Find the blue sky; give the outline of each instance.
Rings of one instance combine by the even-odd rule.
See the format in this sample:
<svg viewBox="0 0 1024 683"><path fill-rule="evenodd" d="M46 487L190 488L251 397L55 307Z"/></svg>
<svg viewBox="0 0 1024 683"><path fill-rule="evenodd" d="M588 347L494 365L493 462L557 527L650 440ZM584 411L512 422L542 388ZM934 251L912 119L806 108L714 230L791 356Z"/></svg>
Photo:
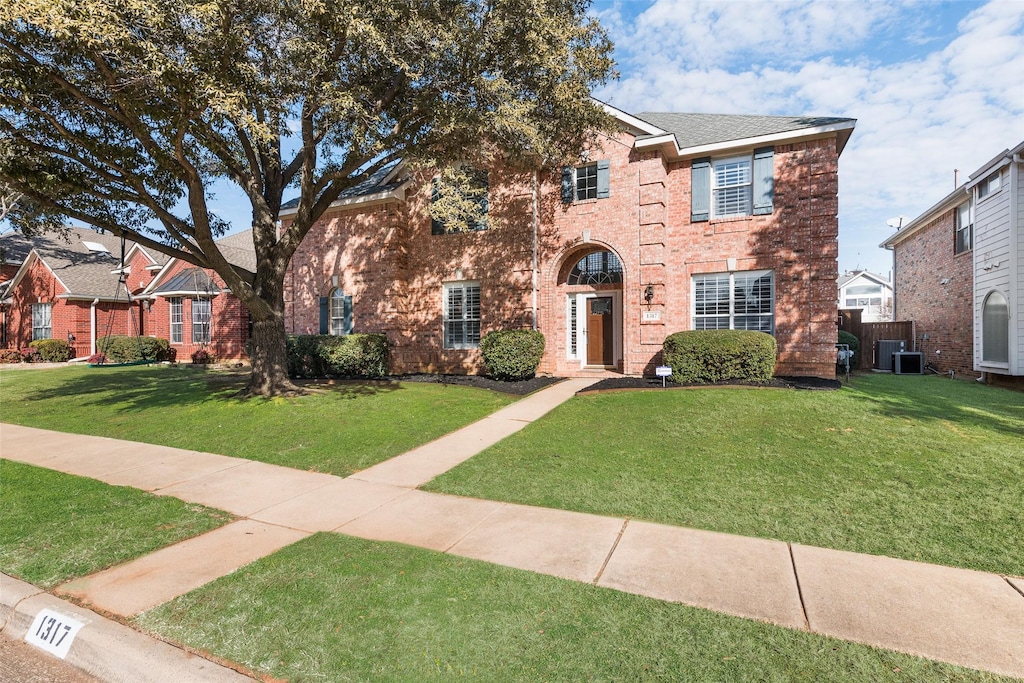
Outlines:
<svg viewBox="0 0 1024 683"><path fill-rule="evenodd" d="M893 232L886 221L899 215L914 218L954 189L954 169L960 169L960 182L994 156L1024 139L1024 1L971 2L796 1L786 2L664 0L636 1L597 0L591 8L614 39L621 78L594 94L625 111L671 111L713 113L840 116L858 119L857 127L840 160L840 271L863 267L888 275L892 254L876 246Z"/></svg>
<svg viewBox="0 0 1024 683"><path fill-rule="evenodd" d="M992 2L888 2L881 0L708 1L698 0L596 0L591 8L614 39L620 78L595 92L595 96L627 112L658 111L737 114L841 116L858 119L857 127L840 160L840 271L863 267L887 275L891 268L891 253L876 247L893 232L886 221L899 215L914 218L954 189L954 169L960 169L960 182L991 158L1024 140L1024 0L996 0ZM210 206L236 230L248 227L251 215L247 200L223 187Z"/></svg>

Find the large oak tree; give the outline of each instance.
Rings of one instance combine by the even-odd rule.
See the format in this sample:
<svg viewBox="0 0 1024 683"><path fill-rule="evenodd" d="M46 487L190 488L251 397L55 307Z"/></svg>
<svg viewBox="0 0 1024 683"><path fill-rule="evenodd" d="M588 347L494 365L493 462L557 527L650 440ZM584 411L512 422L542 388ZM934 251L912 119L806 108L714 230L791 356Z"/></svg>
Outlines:
<svg viewBox="0 0 1024 683"><path fill-rule="evenodd" d="M608 124L589 92L612 75L611 43L597 22L587 15L587 0L16 0L0 8L0 180L22 197L7 219L28 233L68 218L110 231L194 265L215 270L248 308L254 321L250 394L273 395L295 390L286 374L283 281L290 259L310 228L341 193L397 159L438 166L499 149L506 161L539 164L575 157L591 132ZM251 273L229 263L214 242L229 227L210 210L211 186L226 179L250 201L257 268ZM293 220L278 235L278 218L285 194L302 196Z"/></svg>

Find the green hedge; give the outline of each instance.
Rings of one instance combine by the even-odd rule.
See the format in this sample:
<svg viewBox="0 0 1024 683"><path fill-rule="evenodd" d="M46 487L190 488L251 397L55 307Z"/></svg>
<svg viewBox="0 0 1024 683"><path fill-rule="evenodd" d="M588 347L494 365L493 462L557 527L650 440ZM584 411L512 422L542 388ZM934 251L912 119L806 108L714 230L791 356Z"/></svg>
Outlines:
<svg viewBox="0 0 1024 683"><path fill-rule="evenodd" d="M843 330L839 330L838 335L838 344L847 344L854 353L850 361L850 369L853 370L859 367L860 354L859 353L859 339L851 333Z"/></svg>
<svg viewBox="0 0 1024 683"><path fill-rule="evenodd" d="M679 383L710 383L728 380L767 382L773 377L777 353L777 346L775 338L763 332L738 330L700 330L675 333L666 338L663 345L664 363L672 368L671 381Z"/></svg>
<svg viewBox="0 0 1024 683"><path fill-rule="evenodd" d="M173 360L169 340L161 338L114 335L98 339L97 344L97 351L105 355L109 363L124 363L145 360L158 361Z"/></svg>
<svg viewBox="0 0 1024 683"><path fill-rule="evenodd" d="M545 337L540 331L516 329L517 330L496 330L485 335L481 341L480 348L488 374L493 378L504 381L516 381L534 378L545 348Z"/></svg>
<svg viewBox="0 0 1024 683"><path fill-rule="evenodd" d="M30 342L30 347L37 349L42 360L42 362L59 363L67 362L72 356L73 351L69 343L63 339L41 339Z"/></svg>
<svg viewBox="0 0 1024 683"><path fill-rule="evenodd" d="M382 377L388 374L389 349L386 334L351 334L346 336L326 335L300 335L287 337L287 350L288 372L291 377Z"/></svg>

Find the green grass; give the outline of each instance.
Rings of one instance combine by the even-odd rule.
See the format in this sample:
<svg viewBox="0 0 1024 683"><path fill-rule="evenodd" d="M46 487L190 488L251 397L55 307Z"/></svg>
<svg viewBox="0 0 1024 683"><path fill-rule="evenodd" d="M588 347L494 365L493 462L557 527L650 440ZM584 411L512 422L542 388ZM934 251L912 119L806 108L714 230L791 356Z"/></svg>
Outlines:
<svg viewBox="0 0 1024 683"><path fill-rule="evenodd" d="M627 392L581 396L427 485L433 491L608 515L626 516L670 524L1024 576L1024 394L944 378L867 375L856 378L853 385L833 392L753 389L715 389Z"/></svg>
<svg viewBox="0 0 1024 683"><path fill-rule="evenodd" d="M105 436L244 458L301 469L346 476L460 428L515 400L497 392L435 384L383 382L320 384L321 392L292 399L240 399L235 396L248 376L244 373L220 373L191 367L72 368L0 372L0 421L67 432Z"/></svg>
<svg viewBox="0 0 1024 683"><path fill-rule="evenodd" d="M374 543L332 534L317 534L136 618L140 627L292 683L311 681L416 681L463 678L485 681L852 681L1007 681L992 675L816 635L550 577L393 544Z"/></svg>
<svg viewBox="0 0 1024 683"><path fill-rule="evenodd" d="M0 570L41 587L50 588L69 579L90 574L221 526L232 518L229 514L167 497L160 497L126 487L116 487L92 480L0 459Z"/></svg>

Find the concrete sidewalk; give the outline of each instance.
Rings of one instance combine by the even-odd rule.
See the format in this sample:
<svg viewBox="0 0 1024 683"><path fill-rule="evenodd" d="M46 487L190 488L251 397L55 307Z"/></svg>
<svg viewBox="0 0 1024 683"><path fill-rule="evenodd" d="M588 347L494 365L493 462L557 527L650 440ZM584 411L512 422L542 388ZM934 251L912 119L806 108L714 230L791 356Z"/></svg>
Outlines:
<svg viewBox="0 0 1024 683"><path fill-rule="evenodd" d="M220 508L244 518L212 532L65 585L57 590L114 615L131 616L182 594L316 531L332 531L368 539L398 542L828 635L1012 676L1024 677L1024 579L967 570L587 514L426 493L415 488L546 413L589 382L573 380L550 387L444 438L345 479L215 455L2 425L3 457Z"/></svg>

